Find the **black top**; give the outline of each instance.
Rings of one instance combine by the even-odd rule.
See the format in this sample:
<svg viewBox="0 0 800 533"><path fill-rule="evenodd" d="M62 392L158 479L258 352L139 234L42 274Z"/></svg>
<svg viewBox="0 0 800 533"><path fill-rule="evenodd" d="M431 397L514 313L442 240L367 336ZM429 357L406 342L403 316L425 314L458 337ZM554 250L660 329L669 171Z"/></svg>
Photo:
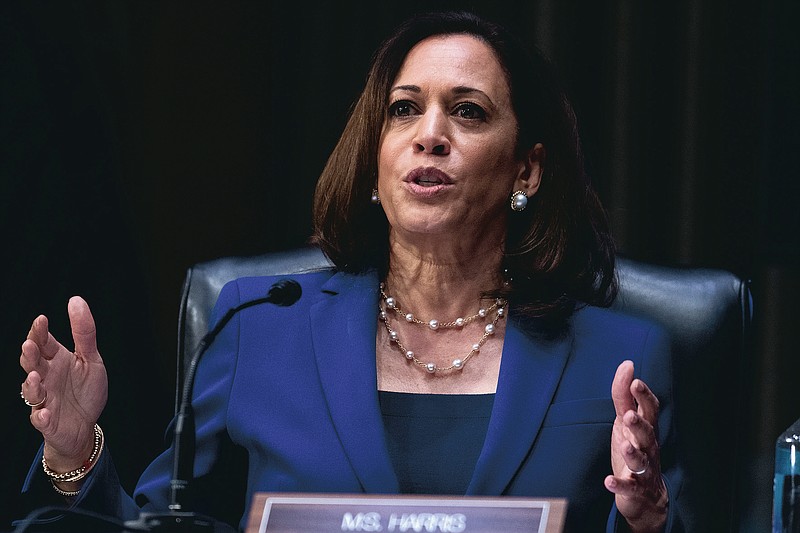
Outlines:
<svg viewBox="0 0 800 533"><path fill-rule="evenodd" d="M484 443L495 394L463 395L417 394L379 391L379 400L391 459L399 481L401 493L422 494L465 494Z"/></svg>

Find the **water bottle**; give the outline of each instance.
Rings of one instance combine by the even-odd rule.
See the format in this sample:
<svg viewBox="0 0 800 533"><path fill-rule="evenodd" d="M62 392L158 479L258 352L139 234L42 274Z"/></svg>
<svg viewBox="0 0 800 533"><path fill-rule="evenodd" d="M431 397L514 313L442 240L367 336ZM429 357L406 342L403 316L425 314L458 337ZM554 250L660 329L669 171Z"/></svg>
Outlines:
<svg viewBox="0 0 800 533"><path fill-rule="evenodd" d="M776 442L774 489L772 529L773 533L800 533L800 418L780 435Z"/></svg>

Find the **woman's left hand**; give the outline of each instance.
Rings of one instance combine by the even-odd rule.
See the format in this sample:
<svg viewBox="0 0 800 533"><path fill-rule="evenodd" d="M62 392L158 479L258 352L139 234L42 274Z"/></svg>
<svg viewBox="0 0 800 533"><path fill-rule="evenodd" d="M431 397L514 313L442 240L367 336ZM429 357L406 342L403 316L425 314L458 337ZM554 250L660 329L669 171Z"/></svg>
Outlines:
<svg viewBox="0 0 800 533"><path fill-rule="evenodd" d="M615 495L617 508L634 532L663 531L667 515L668 495L661 473L659 449L656 432L659 407L658 399L644 382L634 378L634 364L630 361L625 361L618 366L612 385L612 395L616 412L611 441L611 459L613 474L605 477L605 487Z"/></svg>

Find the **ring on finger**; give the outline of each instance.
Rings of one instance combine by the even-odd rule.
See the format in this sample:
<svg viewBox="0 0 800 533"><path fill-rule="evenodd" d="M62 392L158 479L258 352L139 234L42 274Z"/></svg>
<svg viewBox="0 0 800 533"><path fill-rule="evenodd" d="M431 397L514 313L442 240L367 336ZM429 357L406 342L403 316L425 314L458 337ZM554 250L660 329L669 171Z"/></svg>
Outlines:
<svg viewBox="0 0 800 533"><path fill-rule="evenodd" d="M31 403L25 396L21 389L20 393L20 397L22 398L26 405L32 408L38 408L44 405L47 399L47 394L45 390L45 395L43 399L37 403Z"/></svg>
<svg viewBox="0 0 800 533"><path fill-rule="evenodd" d="M644 457L644 461L641 469L639 470L634 470L630 468L630 467L626 465L626 466L631 473L635 475L641 475L645 474L649 466L649 459L646 454Z"/></svg>

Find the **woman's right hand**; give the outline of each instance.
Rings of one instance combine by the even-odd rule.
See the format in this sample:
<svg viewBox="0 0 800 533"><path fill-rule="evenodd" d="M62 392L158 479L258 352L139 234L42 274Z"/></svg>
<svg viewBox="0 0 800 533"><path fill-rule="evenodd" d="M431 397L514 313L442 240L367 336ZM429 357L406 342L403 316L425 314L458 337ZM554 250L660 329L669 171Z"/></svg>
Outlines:
<svg viewBox="0 0 800 533"><path fill-rule="evenodd" d="M44 454L50 469L57 472L68 472L82 465L90 457L94 443L94 426L106 404L108 389L107 374L101 357L97 350L95 323L86 301L79 297L72 297L67 306L75 348L74 352L67 349L49 333L47 317L40 315L35 319L26 339L22 345L21 366L28 374L22 386L22 393L28 402L35 405L43 400L42 404L32 408L30 419L33 426L42 433L45 443Z"/></svg>

